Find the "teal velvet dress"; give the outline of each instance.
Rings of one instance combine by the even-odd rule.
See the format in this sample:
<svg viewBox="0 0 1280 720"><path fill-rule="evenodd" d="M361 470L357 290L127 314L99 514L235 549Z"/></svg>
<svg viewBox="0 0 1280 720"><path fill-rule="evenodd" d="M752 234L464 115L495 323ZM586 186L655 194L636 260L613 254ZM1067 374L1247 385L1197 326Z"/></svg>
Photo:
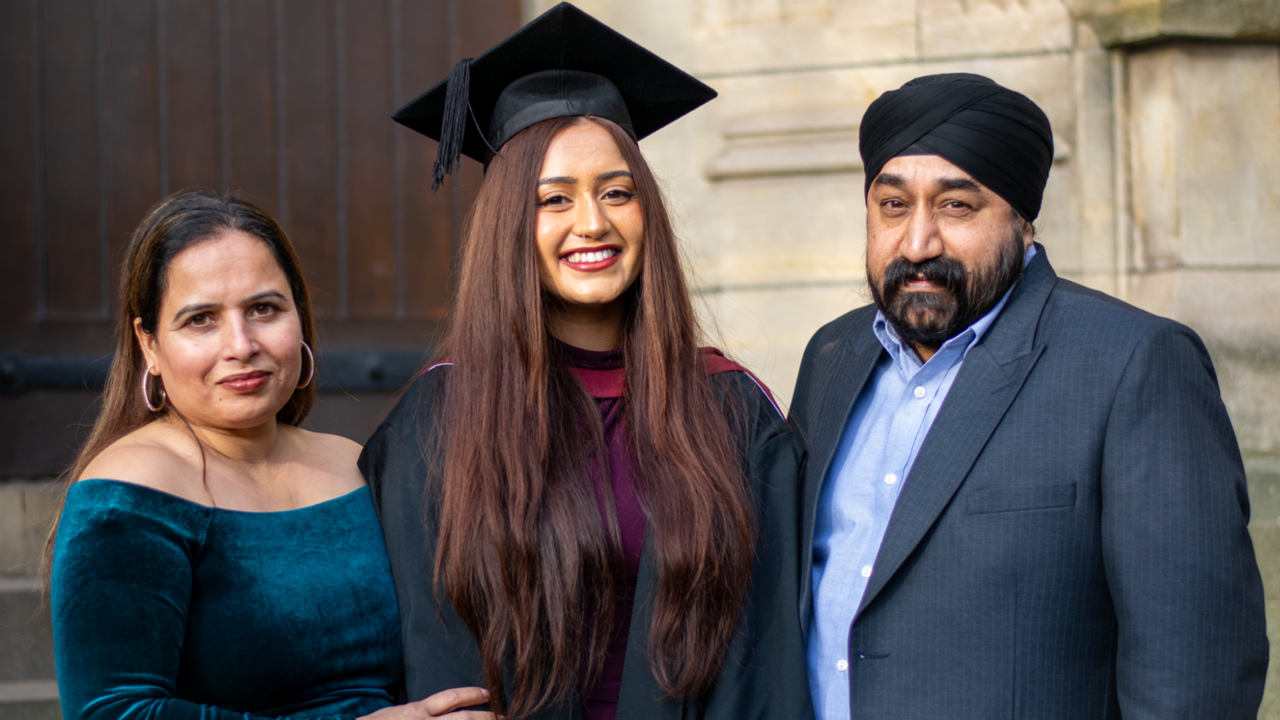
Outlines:
<svg viewBox="0 0 1280 720"><path fill-rule="evenodd" d="M242 720L246 718L356 718L392 704L403 673L397 602L383 537L367 487L316 505L285 512L253 513L211 508L139 485L93 478L75 483L68 492L58 531L50 591L56 661L63 713L66 720Z"/></svg>

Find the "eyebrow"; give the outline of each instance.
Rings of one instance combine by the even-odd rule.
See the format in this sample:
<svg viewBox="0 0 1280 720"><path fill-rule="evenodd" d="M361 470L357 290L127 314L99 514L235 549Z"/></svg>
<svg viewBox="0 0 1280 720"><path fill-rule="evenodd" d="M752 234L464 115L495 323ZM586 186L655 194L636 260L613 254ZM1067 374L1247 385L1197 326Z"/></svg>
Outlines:
<svg viewBox="0 0 1280 720"><path fill-rule="evenodd" d="M567 176L554 176L540 179L537 184L539 186L550 184L574 184L578 182L578 178ZM596 181L604 181L620 177L632 177L632 173L627 170L617 170L596 175Z"/></svg>
<svg viewBox="0 0 1280 720"><path fill-rule="evenodd" d="M196 303L181 308L173 317L174 321L187 314L201 311L205 311L219 307L216 303ZM268 290L245 299L241 304L251 304L258 301L269 298L274 298L282 300L288 300L280 292L273 290Z"/></svg>
<svg viewBox="0 0 1280 720"><path fill-rule="evenodd" d="M880 173L874 180L872 184L877 186L882 185L888 186L899 189L905 189L906 185L906 180L900 176L886 173Z"/></svg>
<svg viewBox="0 0 1280 720"><path fill-rule="evenodd" d="M982 193L983 187L973 180L968 178L944 178L936 181L935 186L939 191L956 190L964 190ZM907 183L905 178L894 174L882 173L875 178L873 185L884 185L899 189L906 189Z"/></svg>
<svg viewBox="0 0 1280 720"><path fill-rule="evenodd" d="M966 190L978 193L982 193L983 187L973 180L966 178L945 178L937 181L936 186L939 190Z"/></svg>

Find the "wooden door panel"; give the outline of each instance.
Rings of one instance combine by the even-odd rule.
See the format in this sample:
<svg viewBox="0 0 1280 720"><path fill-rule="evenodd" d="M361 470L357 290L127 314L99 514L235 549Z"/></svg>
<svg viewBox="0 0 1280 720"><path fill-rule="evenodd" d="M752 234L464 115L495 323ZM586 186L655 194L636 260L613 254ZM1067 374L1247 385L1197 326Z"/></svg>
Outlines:
<svg viewBox="0 0 1280 720"><path fill-rule="evenodd" d="M101 382L114 341L114 308L123 250L147 208L171 192L196 185L242 191L278 218L298 248L312 288L320 326L321 394L311 426L361 439L430 347L447 316L452 270L462 221L483 176L480 164L469 159L435 194L430 190L437 143L392 123L390 113L445 76L459 58L476 55L519 27L520 0L11 0L0 4L0 221L4 228L0 286L0 434L21 439L18 455L0 453L0 474L57 472L76 449L68 433L90 421L84 388Z"/></svg>
<svg viewBox="0 0 1280 720"><path fill-rule="evenodd" d="M2 236L5 259L0 266L0 337L17 337L26 334L35 315L37 264L36 246L37 194L35 151L39 128L35 121L38 105L35 101L36 84L33 80L38 68L35 48L36 4L32 2L0 2L0 99L0 184L0 217L4 224Z"/></svg>
<svg viewBox="0 0 1280 720"><path fill-rule="evenodd" d="M338 5L343 14L344 35L340 41L340 89L344 99L339 115L345 152L342 156L344 204L338 232L347 272L346 292L341 305L341 319L396 318L398 288L395 222L397 188L395 170L396 156L394 126L389 120L389 108L395 108L393 55L391 51L395 18L389 0L370 0L360 3L358 12L347 3Z"/></svg>
<svg viewBox="0 0 1280 720"><path fill-rule="evenodd" d="M37 299L37 314L55 319L104 319L107 307L105 228L105 183L102 173L102 150L105 140L101 91L106 72L100 55L102 22L96 15L97 4L89 0L47 0L43 6L43 81L44 155L47 213L43 250L44 268L36 267L43 280Z"/></svg>
<svg viewBox="0 0 1280 720"><path fill-rule="evenodd" d="M222 178L223 187L242 190L271 213L279 215L278 133L276 110L276 91L279 72L276 50L276 16L273 3L262 0L222 0L220 63L225 74L222 119L226 126L223 132L225 173Z"/></svg>
<svg viewBox="0 0 1280 720"><path fill-rule="evenodd" d="M145 213L161 195L160 178L157 20L155 3L127 2L102 4L104 27L101 31L105 45L106 76L104 106L106 126L106 255L108 259L106 277L109 301L104 313L114 317L118 301L117 292L121 262L133 231Z"/></svg>
<svg viewBox="0 0 1280 720"><path fill-rule="evenodd" d="M220 30L217 0L168 0L160 5L160 67L162 103L160 109L161 195L196 186L219 187L224 185L222 162L221 71L220 44L223 34Z"/></svg>

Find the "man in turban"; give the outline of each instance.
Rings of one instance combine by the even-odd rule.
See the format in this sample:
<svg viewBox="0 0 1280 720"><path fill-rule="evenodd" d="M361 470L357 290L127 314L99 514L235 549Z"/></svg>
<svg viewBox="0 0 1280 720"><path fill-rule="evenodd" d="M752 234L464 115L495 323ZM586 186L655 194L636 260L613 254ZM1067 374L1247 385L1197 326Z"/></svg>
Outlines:
<svg viewBox="0 0 1280 720"><path fill-rule="evenodd" d="M813 698L820 718L1035 718L1074 720L1085 718L1256 718L1268 661L1262 586L1247 527L1249 513L1244 468L1208 354L1193 331L1056 276L1033 230L1054 152L1046 114L1024 96L977 75L951 74L918 78L876 100L863 117L860 146L866 169L867 275L875 303L838 318L817 332L805 352L791 410L811 444L805 487L806 554L801 598Z"/></svg>

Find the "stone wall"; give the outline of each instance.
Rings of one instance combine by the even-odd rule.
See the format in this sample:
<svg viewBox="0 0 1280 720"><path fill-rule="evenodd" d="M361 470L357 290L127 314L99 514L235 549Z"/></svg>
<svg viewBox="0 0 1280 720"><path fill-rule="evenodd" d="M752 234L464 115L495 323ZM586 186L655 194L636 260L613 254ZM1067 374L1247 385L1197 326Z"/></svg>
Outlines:
<svg viewBox="0 0 1280 720"><path fill-rule="evenodd" d="M1274 656L1261 717L1280 719L1280 472L1280 323L1274 320L1280 300L1280 3L1252 0L650 0L575 0L575 4L717 88L720 98L641 144L666 185L713 340L760 374L784 402L790 397L805 342L822 323L865 303L863 173L857 151L858 121L872 99L918 75L952 71L979 72L1028 95L1045 109L1055 129L1055 160L1037 230L1057 273L1190 325L1209 346L1245 458L1253 507L1251 525L1267 595ZM555 4L553 0L526 0L526 20Z"/></svg>
<svg viewBox="0 0 1280 720"><path fill-rule="evenodd" d="M49 623L42 604L38 578L41 554L55 510L60 500L61 485L53 482L16 479L0 479L0 717L9 720L53 720L60 717Z"/></svg>

